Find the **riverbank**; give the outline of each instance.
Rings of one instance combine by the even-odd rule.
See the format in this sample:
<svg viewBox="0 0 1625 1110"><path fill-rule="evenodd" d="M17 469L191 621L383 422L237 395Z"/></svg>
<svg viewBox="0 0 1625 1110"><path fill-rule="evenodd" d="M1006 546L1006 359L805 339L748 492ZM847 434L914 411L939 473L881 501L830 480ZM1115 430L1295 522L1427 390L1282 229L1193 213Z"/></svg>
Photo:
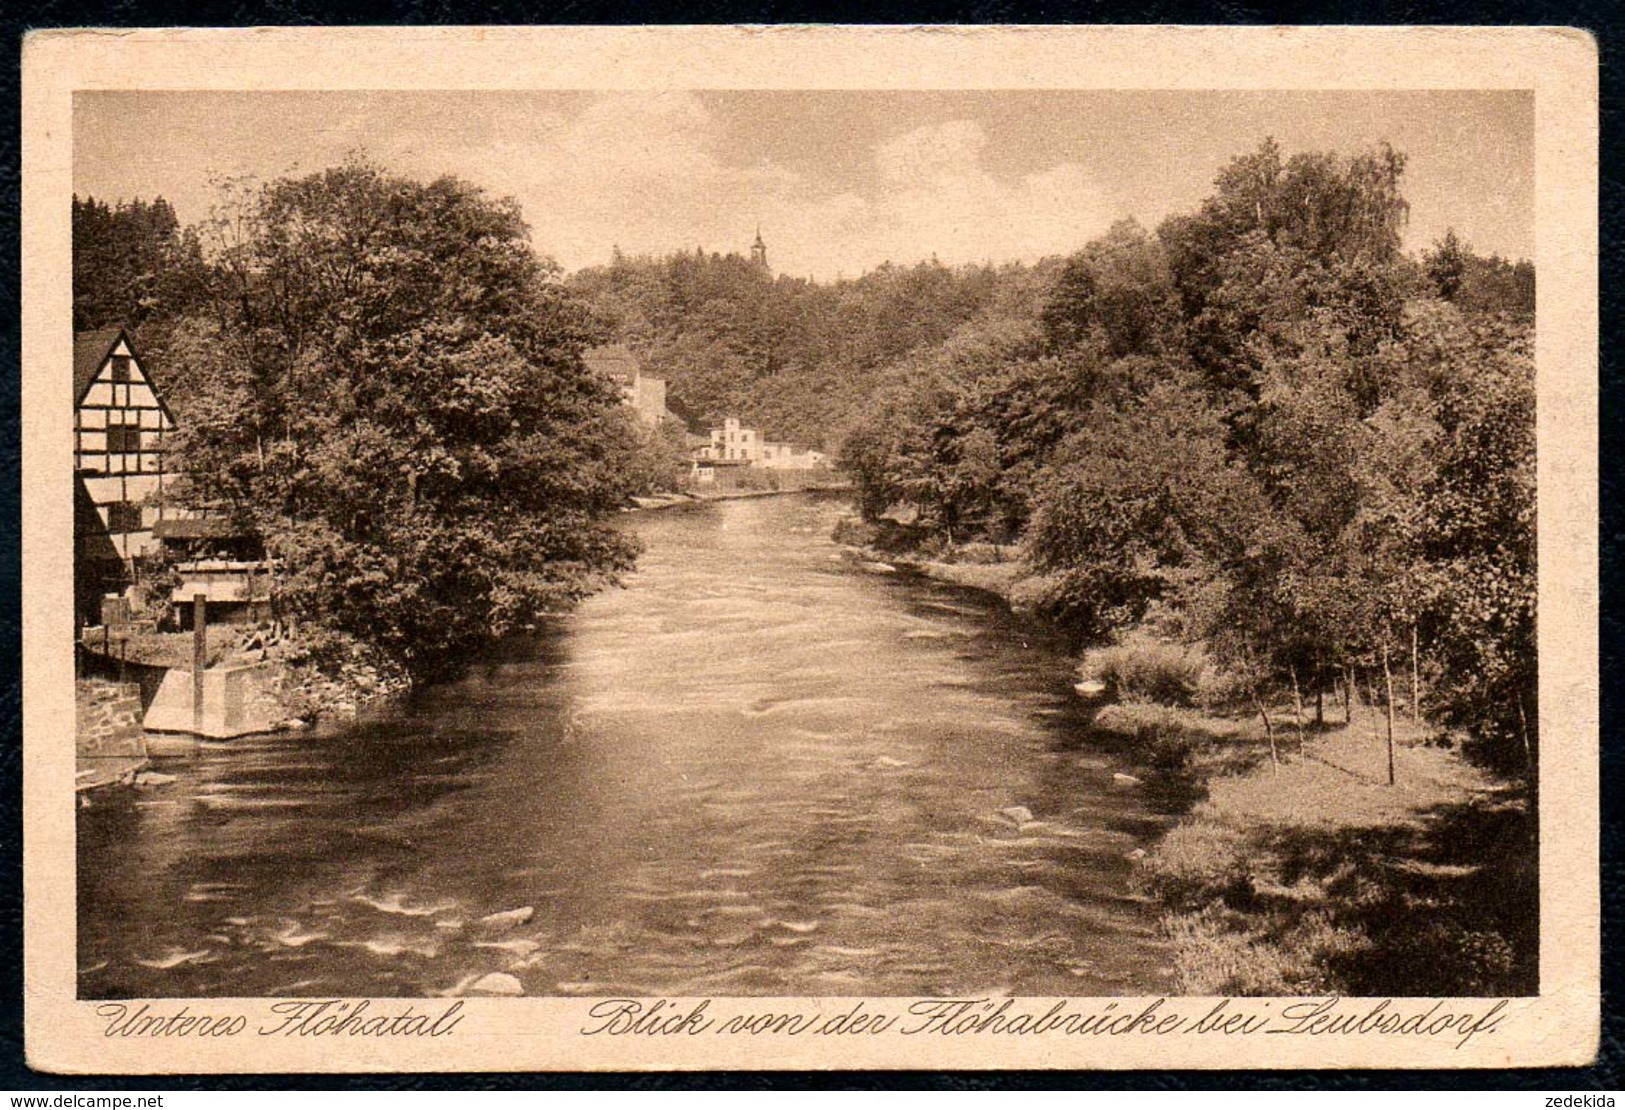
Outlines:
<svg viewBox="0 0 1625 1110"><path fill-rule="evenodd" d="M297 636L263 627L220 624L206 629L205 674L212 677L229 671L250 672L233 698L244 719L258 722L245 728L247 732L296 731L352 720L371 705L406 694L412 685L404 669L378 650L326 633L316 645ZM87 672L106 681L129 682L139 693L136 725L164 730L169 726L148 720L155 698L161 698L171 671L191 672L193 633L143 631L104 636L101 629L89 629L82 640L82 661Z"/></svg>
<svg viewBox="0 0 1625 1110"><path fill-rule="evenodd" d="M1104 708L1093 721L1096 732L1144 752L1172 794L1185 794L1182 817L1140 861L1140 884L1160 909L1160 926L1173 944L1177 991L1205 995L1518 995L1538 990L1537 853L1535 817L1524 790L1473 767L1456 751L1436 744L1425 726L1396 722L1395 786L1387 785L1386 712L1379 706L1355 706L1351 721L1295 727L1291 706L1272 707L1279 763L1272 763L1262 721L1151 705L1121 705Z"/></svg>
<svg viewBox="0 0 1625 1110"><path fill-rule="evenodd" d="M1277 758L1261 718L1250 708L1231 712L1134 702L1101 705L1092 717L1091 732L1137 765L1136 776L1176 820L1156 843L1136 852L1138 886L1156 908L1160 929L1172 945L1176 991L1192 995L1519 995L1538 991L1538 907L1536 814L1524 787L1491 777L1439 740L1427 723L1396 720L1393 787L1387 784L1386 711L1357 701L1347 721L1336 708L1324 723L1299 722L1292 704L1269 706ZM848 519L834 533L856 560L996 594L1018 612L1032 610L1044 584L1026 564L974 546L970 561L914 557L880 545L873 527Z"/></svg>
<svg viewBox="0 0 1625 1110"><path fill-rule="evenodd" d="M700 503L786 496L807 493L837 493L849 491L852 487L850 483L836 483L825 485L810 485L798 488L754 490L745 489L727 490L700 490L637 496L631 497L632 505L623 508L622 512L635 512L652 511Z"/></svg>

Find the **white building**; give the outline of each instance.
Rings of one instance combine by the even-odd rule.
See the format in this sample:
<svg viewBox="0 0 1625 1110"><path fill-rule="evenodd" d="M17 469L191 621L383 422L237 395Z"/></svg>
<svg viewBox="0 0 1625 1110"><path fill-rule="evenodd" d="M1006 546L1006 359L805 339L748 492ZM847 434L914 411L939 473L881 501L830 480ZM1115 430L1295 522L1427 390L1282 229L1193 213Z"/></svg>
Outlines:
<svg viewBox="0 0 1625 1110"><path fill-rule="evenodd" d="M711 429L709 444L700 447L695 453L696 458L732 462L736 461L767 469L790 470L811 470L828 467L828 456L792 442L765 440L758 430L742 426L738 418L725 418L722 428Z"/></svg>
<svg viewBox="0 0 1625 1110"><path fill-rule="evenodd" d="M760 462L763 457L763 442L758 430L742 427L738 418L725 418L723 427L711 430L710 458L731 461L743 460L752 464Z"/></svg>
<svg viewBox="0 0 1625 1110"><path fill-rule="evenodd" d="M74 359L75 418L75 469L117 554L126 563L155 552L153 526L165 510L159 499L165 487L164 436L173 426L173 419L122 328L111 327L76 335Z"/></svg>
<svg viewBox="0 0 1625 1110"><path fill-rule="evenodd" d="M824 468L829 462L823 453L808 449L797 443L768 441L763 443L760 465L772 469L809 470Z"/></svg>

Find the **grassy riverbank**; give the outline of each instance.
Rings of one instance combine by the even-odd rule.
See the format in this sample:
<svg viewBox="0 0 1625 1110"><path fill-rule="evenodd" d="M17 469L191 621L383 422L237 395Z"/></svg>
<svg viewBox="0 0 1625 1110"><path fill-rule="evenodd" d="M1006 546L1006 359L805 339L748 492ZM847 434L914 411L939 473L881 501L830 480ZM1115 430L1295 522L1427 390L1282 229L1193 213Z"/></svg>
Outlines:
<svg viewBox="0 0 1625 1110"><path fill-rule="evenodd" d="M1269 707L1278 757L1272 761L1268 734L1255 711L1207 709L1127 701L1100 707L1091 724L1097 739L1118 748L1175 821L1139 860L1138 881L1157 909L1161 928L1172 944L1177 991L1195 995L1517 995L1538 990L1537 821L1526 790L1477 768L1423 722L1396 719L1394 787L1387 784L1386 712L1379 706L1329 706L1321 725L1307 711L1300 730L1291 704ZM1023 563L973 548L970 560L922 558L875 547L868 527L847 525L835 534L859 557L999 595L1019 610L1030 608L1043 585Z"/></svg>
<svg viewBox="0 0 1625 1110"><path fill-rule="evenodd" d="M1522 788L1494 779L1404 720L1396 725L1395 786L1388 786L1384 711L1356 705L1350 722L1306 723L1300 738L1288 706L1274 709L1279 763L1272 763L1261 721L1151 705L1120 705L1101 710L1094 727L1141 753L1182 803L1183 816L1141 861L1141 883L1161 909L1161 926L1173 943L1177 990L1187 994L1498 995L1532 993L1539 986L1535 819Z"/></svg>

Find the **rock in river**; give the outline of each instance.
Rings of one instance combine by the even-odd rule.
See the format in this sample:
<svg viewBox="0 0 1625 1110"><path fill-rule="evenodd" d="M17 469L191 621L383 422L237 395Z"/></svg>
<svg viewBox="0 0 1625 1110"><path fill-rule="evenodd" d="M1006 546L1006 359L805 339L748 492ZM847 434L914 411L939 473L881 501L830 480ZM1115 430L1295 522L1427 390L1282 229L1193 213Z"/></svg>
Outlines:
<svg viewBox="0 0 1625 1110"><path fill-rule="evenodd" d="M1143 784L1143 780L1132 775L1119 772L1113 774L1113 783L1114 787L1127 788L1137 787Z"/></svg>
<svg viewBox="0 0 1625 1110"><path fill-rule="evenodd" d="M529 921L535 913L533 906L525 906L510 910L491 914L479 919L479 923L483 926L491 928L506 928L523 924Z"/></svg>
<svg viewBox="0 0 1625 1110"><path fill-rule="evenodd" d="M1019 825L1032 822L1034 818L1032 811L1027 807L1018 805L1002 808L999 813Z"/></svg>
<svg viewBox="0 0 1625 1110"><path fill-rule="evenodd" d="M500 996L515 997L524 995L523 986L518 978L510 974L502 972L493 972L485 975L474 982L469 988L470 992Z"/></svg>

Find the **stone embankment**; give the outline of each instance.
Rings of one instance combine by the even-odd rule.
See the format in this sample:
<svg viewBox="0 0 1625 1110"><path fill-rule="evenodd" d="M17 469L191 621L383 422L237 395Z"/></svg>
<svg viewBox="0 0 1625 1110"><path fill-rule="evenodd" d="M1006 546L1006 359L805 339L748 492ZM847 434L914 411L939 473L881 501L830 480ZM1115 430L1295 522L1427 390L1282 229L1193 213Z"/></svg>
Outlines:
<svg viewBox="0 0 1625 1110"><path fill-rule="evenodd" d="M82 679L76 683L76 790L84 790L133 779L148 762L143 740L142 708L139 685L95 679Z"/></svg>
<svg viewBox="0 0 1625 1110"><path fill-rule="evenodd" d="M208 630L204 684L203 736L215 740L261 732L310 729L316 722L350 720L370 704L401 695L411 687L403 669L375 651L353 643L324 643L320 661L302 639L267 628L214 625ZM120 703L121 722L133 712L134 732L191 733L195 729L189 633L124 634L104 641L93 629L83 643L89 657L100 660L97 668L138 678L128 686L136 695ZM104 696L98 694L94 709L83 709L80 730L106 731L99 717Z"/></svg>
<svg viewBox="0 0 1625 1110"><path fill-rule="evenodd" d="M381 660L362 656L339 665L336 670L323 670L309 664L284 666L281 686L277 695L282 714L278 719L280 729L306 729L319 720L336 721L352 719L369 706L404 694L410 690L411 682L400 668Z"/></svg>

